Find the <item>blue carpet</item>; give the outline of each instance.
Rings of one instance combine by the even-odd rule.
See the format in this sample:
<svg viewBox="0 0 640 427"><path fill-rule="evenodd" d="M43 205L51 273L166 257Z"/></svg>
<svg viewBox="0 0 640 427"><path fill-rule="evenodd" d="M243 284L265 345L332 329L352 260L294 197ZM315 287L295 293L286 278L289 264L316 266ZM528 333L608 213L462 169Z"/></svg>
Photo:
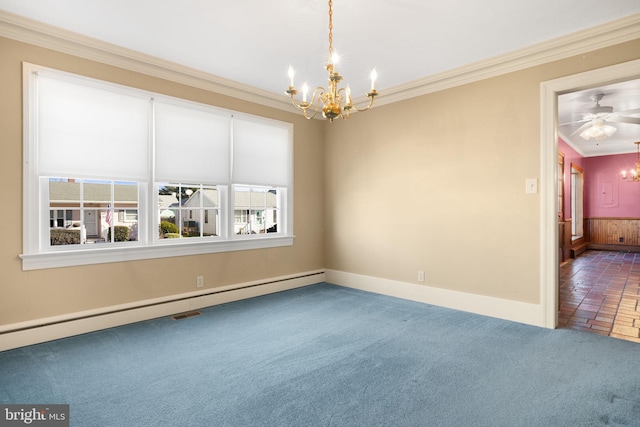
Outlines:
<svg viewBox="0 0 640 427"><path fill-rule="evenodd" d="M586 426L609 425L640 426L640 344L570 330L549 330L326 284L321 284L204 309L202 315L181 320L162 318L0 353L0 403L69 403L71 426L539 426Z"/></svg>

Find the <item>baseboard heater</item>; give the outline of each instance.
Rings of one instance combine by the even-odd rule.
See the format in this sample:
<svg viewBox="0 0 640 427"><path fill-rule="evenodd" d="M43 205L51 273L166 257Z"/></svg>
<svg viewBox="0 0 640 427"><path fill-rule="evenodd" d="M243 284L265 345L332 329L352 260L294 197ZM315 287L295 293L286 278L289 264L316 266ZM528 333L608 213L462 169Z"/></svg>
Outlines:
<svg viewBox="0 0 640 427"><path fill-rule="evenodd" d="M208 307L323 282L325 278L324 269L298 274L273 278L223 287L204 290L159 299L147 300L111 307L15 324L0 327L0 351L72 336L151 319L183 313Z"/></svg>

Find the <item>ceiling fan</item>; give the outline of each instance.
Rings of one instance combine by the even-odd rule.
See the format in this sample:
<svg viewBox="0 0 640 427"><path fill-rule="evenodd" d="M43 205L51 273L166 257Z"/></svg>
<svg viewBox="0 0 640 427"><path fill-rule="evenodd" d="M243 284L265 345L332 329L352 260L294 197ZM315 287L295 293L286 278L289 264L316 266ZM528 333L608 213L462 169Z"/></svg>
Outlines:
<svg viewBox="0 0 640 427"><path fill-rule="evenodd" d="M627 114L636 114L640 113L640 108L632 109L618 112L614 112L612 106L601 106L599 102L606 96L602 92L591 95L590 99L596 103L594 107L586 109L582 114L582 119L576 121L560 124L560 126L571 125L583 123L580 127L573 132L571 136L578 134L585 139L602 139L615 134L616 128L604 122L616 122L640 125L640 117L628 117Z"/></svg>

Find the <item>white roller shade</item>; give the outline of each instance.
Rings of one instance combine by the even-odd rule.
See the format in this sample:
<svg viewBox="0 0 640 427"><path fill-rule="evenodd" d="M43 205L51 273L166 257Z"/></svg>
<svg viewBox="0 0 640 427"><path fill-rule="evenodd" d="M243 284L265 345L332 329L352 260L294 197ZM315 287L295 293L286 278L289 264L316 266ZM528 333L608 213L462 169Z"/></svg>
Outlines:
<svg viewBox="0 0 640 427"><path fill-rule="evenodd" d="M44 75L37 75L37 105L36 109L38 156L38 173L43 176L88 177L137 180L142 181L147 179L149 171L149 100L144 98L92 86L82 81L75 82L58 79Z"/></svg>
<svg viewBox="0 0 640 427"><path fill-rule="evenodd" d="M155 115L155 129L156 151L155 155L156 181L172 182L222 184L229 182L230 152L230 115L186 106L154 101Z"/></svg>
<svg viewBox="0 0 640 427"><path fill-rule="evenodd" d="M232 179L234 183L286 187L290 185L292 145L290 138L290 127L268 123L244 120L240 118L233 118L233 173Z"/></svg>

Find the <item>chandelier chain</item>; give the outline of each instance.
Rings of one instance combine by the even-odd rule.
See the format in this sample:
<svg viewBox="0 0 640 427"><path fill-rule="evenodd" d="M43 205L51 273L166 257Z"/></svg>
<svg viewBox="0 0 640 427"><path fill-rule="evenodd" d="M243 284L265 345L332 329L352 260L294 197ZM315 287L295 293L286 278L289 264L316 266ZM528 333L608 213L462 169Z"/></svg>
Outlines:
<svg viewBox="0 0 640 427"><path fill-rule="evenodd" d="M329 4L328 14L329 16L329 56L330 58L333 52L332 45L333 38L332 35L333 24L332 21L332 0L329 0L328 4Z"/></svg>

